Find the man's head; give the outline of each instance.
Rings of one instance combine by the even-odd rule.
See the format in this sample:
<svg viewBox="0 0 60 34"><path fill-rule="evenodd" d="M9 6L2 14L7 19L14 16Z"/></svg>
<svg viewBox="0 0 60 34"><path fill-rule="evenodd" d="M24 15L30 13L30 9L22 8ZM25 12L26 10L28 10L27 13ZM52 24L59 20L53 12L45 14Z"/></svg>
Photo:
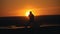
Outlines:
<svg viewBox="0 0 60 34"><path fill-rule="evenodd" d="M31 14L32 14L31 10L30 13Z"/></svg>

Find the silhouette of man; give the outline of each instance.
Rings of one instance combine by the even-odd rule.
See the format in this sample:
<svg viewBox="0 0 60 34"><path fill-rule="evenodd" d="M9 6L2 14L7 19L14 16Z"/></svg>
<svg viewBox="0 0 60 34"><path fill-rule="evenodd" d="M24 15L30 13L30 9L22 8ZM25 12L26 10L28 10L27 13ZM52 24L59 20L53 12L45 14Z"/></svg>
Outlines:
<svg viewBox="0 0 60 34"><path fill-rule="evenodd" d="M32 31L35 32L35 34L36 34L36 31L38 32L39 28L39 24L35 22L34 21L34 16L30 10L29 19L30 24L31 22L32 27Z"/></svg>
<svg viewBox="0 0 60 34"><path fill-rule="evenodd" d="M30 23L30 26L34 21L34 16L30 10L29 17L29 23L27 23L25 27L27 31L27 27Z"/></svg>
<svg viewBox="0 0 60 34"><path fill-rule="evenodd" d="M33 22L34 22L34 16L30 10L29 19L30 19L30 23Z"/></svg>

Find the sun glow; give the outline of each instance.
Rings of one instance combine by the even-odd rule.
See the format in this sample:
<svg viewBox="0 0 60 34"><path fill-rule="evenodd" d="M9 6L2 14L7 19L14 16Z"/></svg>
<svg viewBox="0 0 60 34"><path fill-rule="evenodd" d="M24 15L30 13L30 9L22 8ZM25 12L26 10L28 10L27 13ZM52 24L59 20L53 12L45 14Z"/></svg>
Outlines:
<svg viewBox="0 0 60 34"><path fill-rule="evenodd" d="M22 9L20 13L20 10L18 14L20 14L20 16L24 16L28 17L30 13L30 10L34 16L38 16L39 15L39 11L38 13L36 9Z"/></svg>
<svg viewBox="0 0 60 34"><path fill-rule="evenodd" d="M30 12L31 11L32 11L32 12L34 15L33 10L28 10L26 12L26 16L28 16Z"/></svg>
<svg viewBox="0 0 60 34"><path fill-rule="evenodd" d="M27 13L26 11L26 16L30 15L29 14L29 10Z"/></svg>

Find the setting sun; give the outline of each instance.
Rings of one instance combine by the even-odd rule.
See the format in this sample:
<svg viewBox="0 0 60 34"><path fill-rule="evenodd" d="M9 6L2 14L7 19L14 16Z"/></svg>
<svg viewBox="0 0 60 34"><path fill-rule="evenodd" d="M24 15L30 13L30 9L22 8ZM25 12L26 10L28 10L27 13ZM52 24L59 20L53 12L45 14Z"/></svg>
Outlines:
<svg viewBox="0 0 60 34"><path fill-rule="evenodd" d="M26 16L28 16L30 11L32 11L33 15L34 14L32 10L27 10L26 12Z"/></svg>
<svg viewBox="0 0 60 34"><path fill-rule="evenodd" d="M22 9L20 13L20 9L19 11L18 9L19 12L17 14L19 15L20 14L20 16L24 16L28 17L31 11L34 16L38 16L39 15L39 11L38 13L37 10L33 8L34 9L30 9L26 8L24 9ZM16 12L17 12L17 11L16 10Z"/></svg>
<svg viewBox="0 0 60 34"><path fill-rule="evenodd" d="M30 10L26 11L26 16L28 16L30 11L28 11Z"/></svg>

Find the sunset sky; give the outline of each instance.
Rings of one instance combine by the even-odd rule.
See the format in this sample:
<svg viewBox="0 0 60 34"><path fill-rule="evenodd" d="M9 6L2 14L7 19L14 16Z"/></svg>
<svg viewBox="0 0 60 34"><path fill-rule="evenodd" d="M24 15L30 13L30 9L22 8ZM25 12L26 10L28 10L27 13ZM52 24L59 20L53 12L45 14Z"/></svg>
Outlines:
<svg viewBox="0 0 60 34"><path fill-rule="evenodd" d="M60 0L0 0L0 16L25 16L26 15L26 11L27 13L30 9L34 14L35 16L44 15L54 15L58 14L56 15L60 14L60 10L59 12L60 6Z"/></svg>

